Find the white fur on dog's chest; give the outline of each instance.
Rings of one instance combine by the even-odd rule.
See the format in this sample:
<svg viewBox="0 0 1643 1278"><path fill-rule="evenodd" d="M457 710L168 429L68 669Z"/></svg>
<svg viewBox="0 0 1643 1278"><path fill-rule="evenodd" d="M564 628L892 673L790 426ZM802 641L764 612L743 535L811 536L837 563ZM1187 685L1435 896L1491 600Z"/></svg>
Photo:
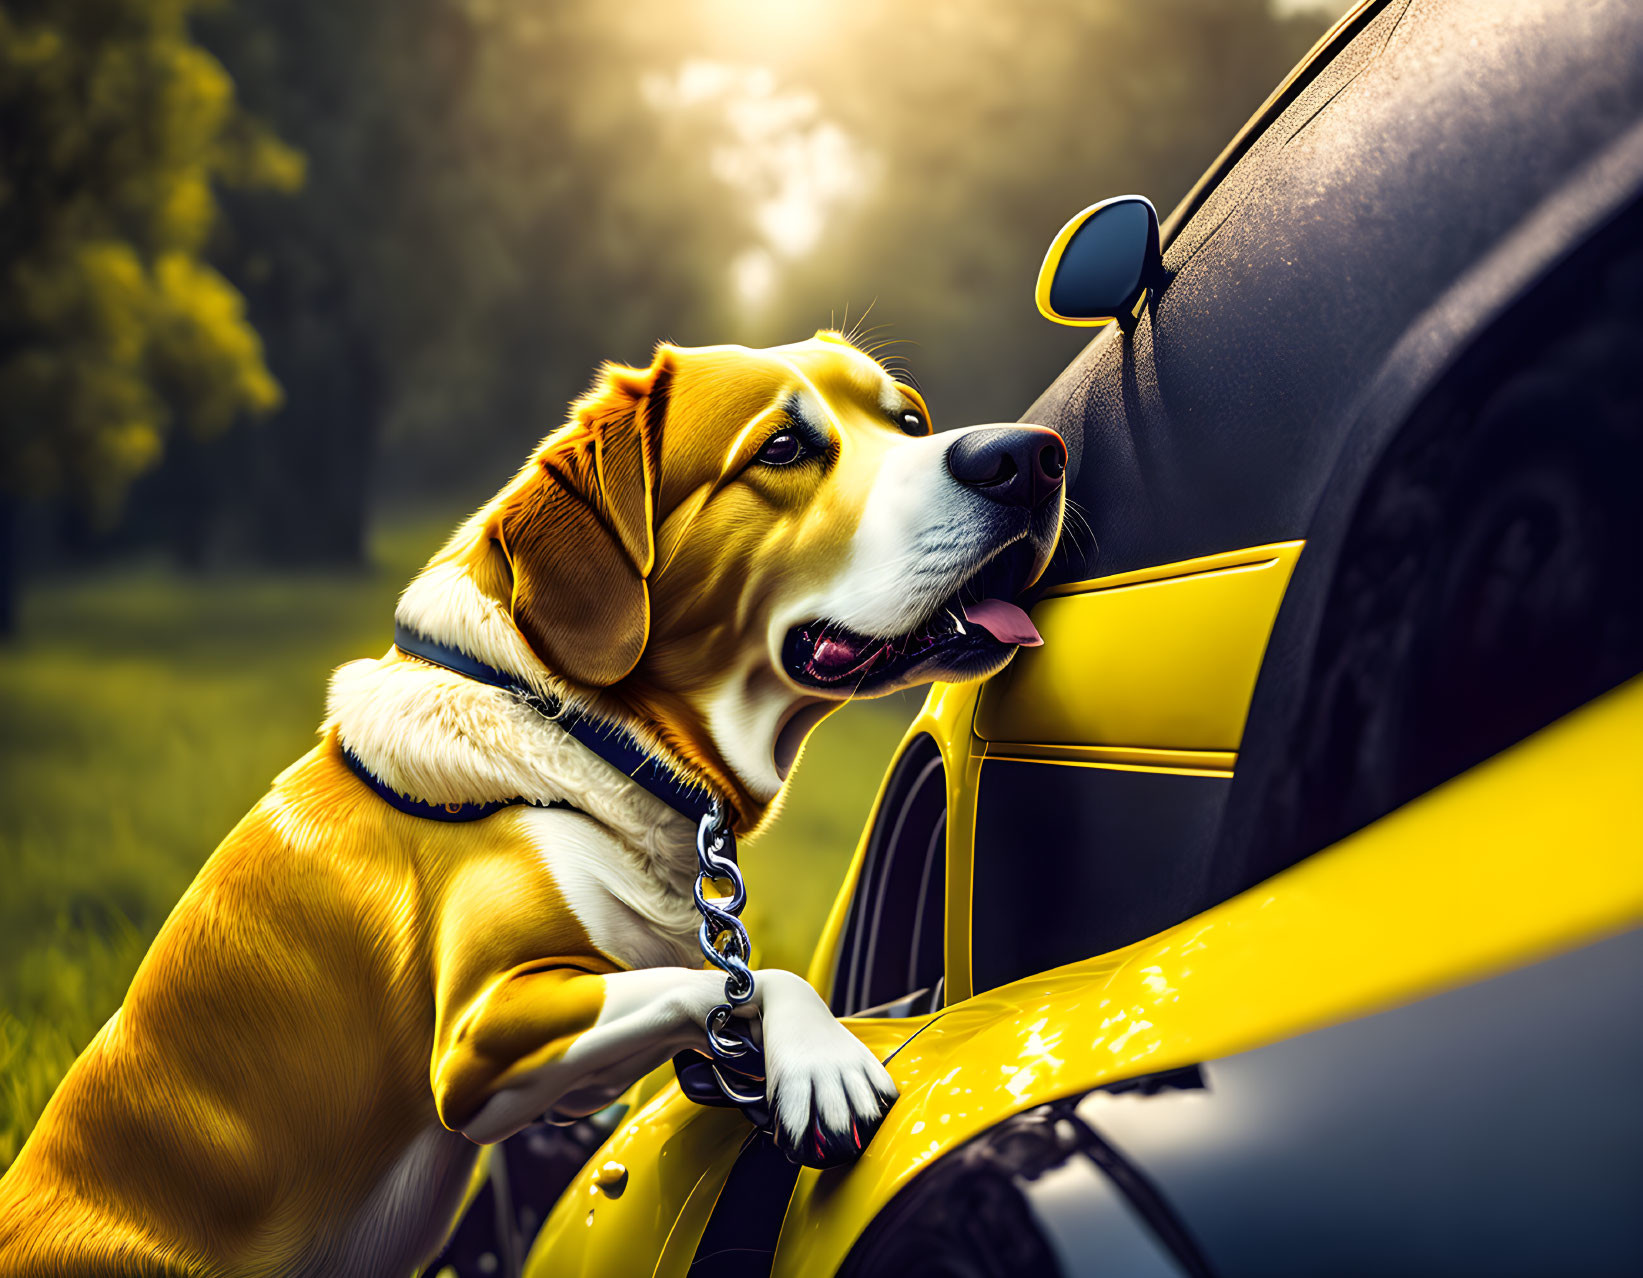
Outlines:
<svg viewBox="0 0 1643 1278"><path fill-rule="evenodd" d="M390 656L379 661L356 661L339 668L331 680L330 719L343 743L377 776L402 792L429 802L484 802L523 796L539 802L570 802L574 809L518 806L488 820L513 822L547 869L595 948L629 966L701 965L694 938L698 921L690 894L695 871L694 824L510 693L417 661Z"/></svg>
<svg viewBox="0 0 1643 1278"><path fill-rule="evenodd" d="M634 851L593 818L572 810L531 808L519 810L520 826L595 948L632 968L700 965L695 937L699 920L689 889L691 880L677 863L682 859L673 839L659 840L649 857Z"/></svg>

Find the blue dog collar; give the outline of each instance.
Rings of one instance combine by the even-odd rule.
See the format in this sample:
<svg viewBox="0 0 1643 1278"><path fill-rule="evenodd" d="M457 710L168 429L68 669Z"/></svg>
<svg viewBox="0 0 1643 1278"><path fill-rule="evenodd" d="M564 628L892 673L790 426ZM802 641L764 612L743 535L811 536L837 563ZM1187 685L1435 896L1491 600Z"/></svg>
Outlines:
<svg viewBox="0 0 1643 1278"><path fill-rule="evenodd" d="M579 715L554 698L542 696L516 678L494 668L457 649L423 636L396 622L393 642L402 652L474 680L514 693L561 729L672 808L699 824L711 808L712 796L704 787L680 780L670 765L653 755L621 727ZM511 803L500 802L489 805L462 805L472 809L489 808L475 816L435 816L445 820L472 820ZM418 804L417 808L434 808L442 805ZM400 803L416 803L396 796Z"/></svg>
<svg viewBox="0 0 1643 1278"><path fill-rule="evenodd" d="M464 823L482 819L508 807L523 805L556 808L571 808L570 804L558 799L543 803L519 797L482 803L460 803L438 804L412 799L400 794L370 771L354 752L343 746L342 755L349 768L375 793L391 806L408 815L450 823Z"/></svg>

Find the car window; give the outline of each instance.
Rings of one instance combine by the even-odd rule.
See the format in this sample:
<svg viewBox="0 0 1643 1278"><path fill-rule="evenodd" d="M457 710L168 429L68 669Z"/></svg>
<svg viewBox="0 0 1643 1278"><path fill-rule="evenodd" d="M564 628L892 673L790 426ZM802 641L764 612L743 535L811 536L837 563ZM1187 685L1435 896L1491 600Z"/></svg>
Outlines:
<svg viewBox="0 0 1643 1278"><path fill-rule="evenodd" d="M842 936L831 1001L836 1015L916 1015L942 1007L946 860L946 774L937 745L928 735L920 735L904 751L890 779L869 842Z"/></svg>
<svg viewBox="0 0 1643 1278"><path fill-rule="evenodd" d="M980 768L975 834L972 948L973 987L978 992L1141 940L1203 909L1215 838L1231 780L1144 770L1056 766L989 757Z"/></svg>

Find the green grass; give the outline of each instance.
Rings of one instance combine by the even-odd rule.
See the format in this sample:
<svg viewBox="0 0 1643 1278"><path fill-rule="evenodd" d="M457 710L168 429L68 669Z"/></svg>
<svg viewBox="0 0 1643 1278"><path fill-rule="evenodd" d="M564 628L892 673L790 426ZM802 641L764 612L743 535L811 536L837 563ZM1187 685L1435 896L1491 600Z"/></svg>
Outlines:
<svg viewBox="0 0 1643 1278"><path fill-rule="evenodd" d="M321 718L328 671L345 660L386 650L396 592L451 525L443 521L391 526L377 538L372 571L315 575L183 576L156 568L128 569L41 585L25 597L20 637L0 652L0 1166L11 1163L65 1069L119 1003L149 941L205 858L284 766L310 747ZM808 748L782 821L745 856L751 895L747 916L762 962L804 969L892 747L915 703L906 699L851 708L825 723Z"/></svg>

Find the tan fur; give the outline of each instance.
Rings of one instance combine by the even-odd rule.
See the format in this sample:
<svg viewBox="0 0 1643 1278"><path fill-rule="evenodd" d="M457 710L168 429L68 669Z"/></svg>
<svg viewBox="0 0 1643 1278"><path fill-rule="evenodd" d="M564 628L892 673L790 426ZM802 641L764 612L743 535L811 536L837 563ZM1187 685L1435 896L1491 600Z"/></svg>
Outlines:
<svg viewBox="0 0 1643 1278"><path fill-rule="evenodd" d="M664 349L643 376L621 369L607 370L602 387L575 405L572 425L549 438L532 462L539 474L516 486L487 527L508 560L512 575L511 616L544 665L574 682L598 688L613 684L631 672L645 646L650 622L648 579L654 560L654 513L666 389L671 379L670 354Z"/></svg>
<svg viewBox="0 0 1643 1278"><path fill-rule="evenodd" d="M341 1233L418 1133L439 1129L448 1151L442 1189L430 1196L445 1209L406 1250L406 1272L440 1241L471 1166L475 1147L441 1128L428 1070L443 998L475 986L491 961L508 967L545 955L573 955L605 972L617 965L596 951L545 875L528 873L509 834L513 813L470 826L441 826L398 813L371 795L342 763L333 736L286 773L218 849L185 894L144 959L121 1008L72 1067L20 1157L0 1185L0 1271L9 1274L314 1274L340 1271ZM450 915L451 899L483 865L508 868L489 879L490 909L510 920L507 929L475 931Z"/></svg>
<svg viewBox="0 0 1643 1278"><path fill-rule="evenodd" d="M832 333L769 352L729 346L685 350L663 345L647 370L611 365L509 485L459 529L422 575L442 599L455 588L485 597L490 606L487 634L452 636L422 602L421 580L408 590L399 614L425 632L618 721L729 799L742 833L756 831L776 795L754 793L707 731L707 708L727 677L762 657L772 608L835 572L884 452L900 436L882 404L890 382L877 365ZM794 393L813 395L840 428L840 456L818 485L809 474L757 473L748 467L784 402ZM927 412L916 390L895 386L903 405Z"/></svg>
<svg viewBox="0 0 1643 1278"><path fill-rule="evenodd" d="M320 745L286 771L209 859L156 938L121 1007L70 1070L0 1188L0 1275L408 1274L430 1259L450 1227L480 1141L499 1140L554 1104L587 1110L701 1035L701 1016L720 997L718 977L692 968L691 824L511 696L393 651L338 670ZM661 348L648 370L612 367L500 494L461 526L402 597L399 619L590 713L616 719L681 770L725 795L744 834L765 822L782 783L770 746L783 723L812 727L836 703L785 683L770 664L783 616L836 580L884 456L900 439L892 409L923 404L835 334L774 351ZM882 1068L795 977L761 973L759 1013L783 1125L808 1123L808 1101L846 1133L876 1120L894 1092ZM827 417L838 456L825 471L749 467L781 408L797 395ZM433 803L571 800L578 812L516 806L479 822L449 825L400 813L372 793L343 762L344 745L399 792Z"/></svg>

